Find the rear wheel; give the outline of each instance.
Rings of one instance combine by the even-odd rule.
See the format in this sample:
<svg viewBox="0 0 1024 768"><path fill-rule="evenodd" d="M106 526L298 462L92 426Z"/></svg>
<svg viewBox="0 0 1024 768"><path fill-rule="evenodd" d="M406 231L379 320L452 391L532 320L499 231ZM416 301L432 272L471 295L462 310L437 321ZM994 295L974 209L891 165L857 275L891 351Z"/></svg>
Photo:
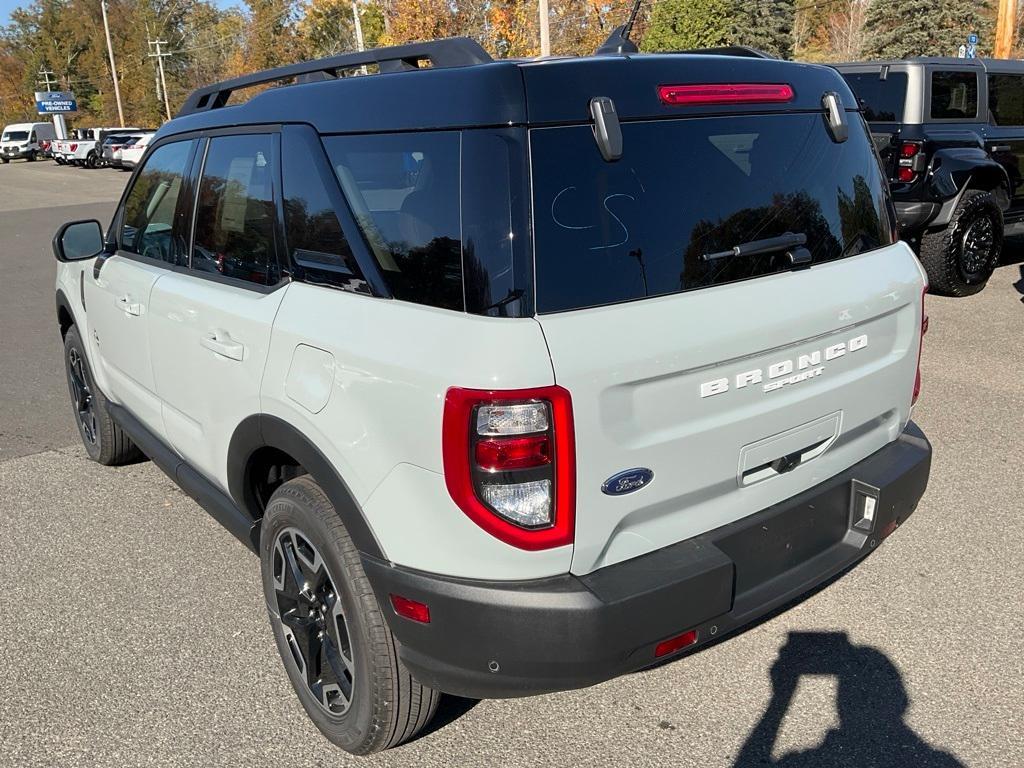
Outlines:
<svg viewBox="0 0 1024 768"><path fill-rule="evenodd" d="M309 717L329 740L352 754L366 754L393 747L413 737L427 724L436 710L439 693L416 682L398 659L394 640L361 565L359 554L324 491L306 475L282 484L270 499L262 524L260 549L263 587L276 643L293 687Z"/></svg>
<svg viewBox="0 0 1024 768"><path fill-rule="evenodd" d="M3 164L7 164L9 163L9 159L5 157L1 157L0 160Z"/></svg>
<svg viewBox="0 0 1024 768"><path fill-rule="evenodd" d="M96 386L84 350L83 344L76 327L71 325L65 337L65 362L72 407L83 444L90 458L98 463L109 466L127 463L141 458L141 453L128 436L111 418L105 397Z"/></svg>
<svg viewBox="0 0 1024 768"><path fill-rule="evenodd" d="M95 152L89 152L85 160L85 166L90 169L93 169L97 167L98 160L97 156Z"/></svg>
<svg viewBox="0 0 1024 768"><path fill-rule="evenodd" d="M1002 211L991 193L979 190L968 190L958 204L949 225L944 230L924 234L921 239L920 259L928 275L930 287L933 292L956 297L968 296L980 292L985 286L1001 257L1004 227Z"/></svg>

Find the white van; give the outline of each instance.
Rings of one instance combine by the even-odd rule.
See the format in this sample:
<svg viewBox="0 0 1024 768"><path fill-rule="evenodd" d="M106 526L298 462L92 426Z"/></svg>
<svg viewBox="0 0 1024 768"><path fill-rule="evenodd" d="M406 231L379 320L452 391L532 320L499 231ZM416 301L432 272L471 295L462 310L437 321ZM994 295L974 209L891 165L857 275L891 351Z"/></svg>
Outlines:
<svg viewBox="0 0 1024 768"><path fill-rule="evenodd" d="M52 123L42 122L36 123L24 123L12 124L5 127L0 138L0 161L6 165L11 159L22 158L33 162L41 152L40 141L53 140L56 136Z"/></svg>

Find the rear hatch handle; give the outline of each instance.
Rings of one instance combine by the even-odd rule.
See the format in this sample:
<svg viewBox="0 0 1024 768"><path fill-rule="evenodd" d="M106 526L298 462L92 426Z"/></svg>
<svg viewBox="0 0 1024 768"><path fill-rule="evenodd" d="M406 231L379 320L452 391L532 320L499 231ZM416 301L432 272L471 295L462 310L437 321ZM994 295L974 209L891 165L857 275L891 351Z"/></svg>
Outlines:
<svg viewBox="0 0 1024 768"><path fill-rule="evenodd" d="M844 109L839 94L833 91L823 93L822 100L822 105L830 135L835 143L842 143L846 141L849 135L849 129Z"/></svg>

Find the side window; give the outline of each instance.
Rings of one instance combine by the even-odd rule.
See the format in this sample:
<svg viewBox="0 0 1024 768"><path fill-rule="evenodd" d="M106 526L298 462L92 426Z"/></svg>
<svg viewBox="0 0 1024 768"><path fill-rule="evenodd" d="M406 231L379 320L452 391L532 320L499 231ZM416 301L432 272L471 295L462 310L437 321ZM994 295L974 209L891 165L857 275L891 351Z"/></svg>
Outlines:
<svg viewBox="0 0 1024 768"><path fill-rule="evenodd" d="M933 71L931 77L931 100L930 113L932 119L976 119L978 114L978 87L977 76L975 72L941 71Z"/></svg>
<svg viewBox="0 0 1024 768"><path fill-rule="evenodd" d="M416 133L326 137L324 142L342 189L396 299L447 309L464 310L462 271L460 192L460 135L456 132L414 132Z"/></svg>
<svg viewBox="0 0 1024 768"><path fill-rule="evenodd" d="M322 283L361 293L369 293L369 288L362 276L342 229L326 184L337 184L333 177L323 178L320 166L303 144L289 138L287 131L282 137L282 163L283 191L287 244L292 261L305 269L309 282Z"/></svg>
<svg viewBox="0 0 1024 768"><path fill-rule="evenodd" d="M988 77L989 107L994 124L1001 126L1024 126L1024 75L990 74Z"/></svg>
<svg viewBox="0 0 1024 768"><path fill-rule="evenodd" d="M176 265L184 265L187 261L187 252L180 231L175 231L175 217L179 215L178 206L186 167L193 144L191 140L162 145L153 153L137 176L125 203L121 227L119 246L121 250L164 261Z"/></svg>
<svg viewBox="0 0 1024 768"><path fill-rule="evenodd" d="M262 285L272 285L278 282L280 273L276 256L274 223L276 214L273 191L272 142L274 137L265 133L216 137L210 140L198 192L191 267L196 270L216 273Z"/></svg>

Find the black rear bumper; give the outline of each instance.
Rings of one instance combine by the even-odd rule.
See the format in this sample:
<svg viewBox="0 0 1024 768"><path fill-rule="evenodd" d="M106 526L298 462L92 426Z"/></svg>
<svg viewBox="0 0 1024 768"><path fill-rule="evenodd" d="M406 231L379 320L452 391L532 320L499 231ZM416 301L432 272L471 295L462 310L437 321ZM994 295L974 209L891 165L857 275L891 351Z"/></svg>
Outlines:
<svg viewBox="0 0 1024 768"><path fill-rule="evenodd" d="M900 438L837 476L789 500L702 535L581 577L569 575L522 582L489 582L455 579L404 569L364 556L364 566L400 645L399 656L420 682L445 692L476 698L511 697L587 686L654 664L656 643L695 628L698 648L811 592L863 558L910 516L926 488L932 450L923 433L912 422ZM428 604L431 622L423 625L395 615L389 605L391 592ZM864 494L878 498L871 525L860 520Z"/></svg>

